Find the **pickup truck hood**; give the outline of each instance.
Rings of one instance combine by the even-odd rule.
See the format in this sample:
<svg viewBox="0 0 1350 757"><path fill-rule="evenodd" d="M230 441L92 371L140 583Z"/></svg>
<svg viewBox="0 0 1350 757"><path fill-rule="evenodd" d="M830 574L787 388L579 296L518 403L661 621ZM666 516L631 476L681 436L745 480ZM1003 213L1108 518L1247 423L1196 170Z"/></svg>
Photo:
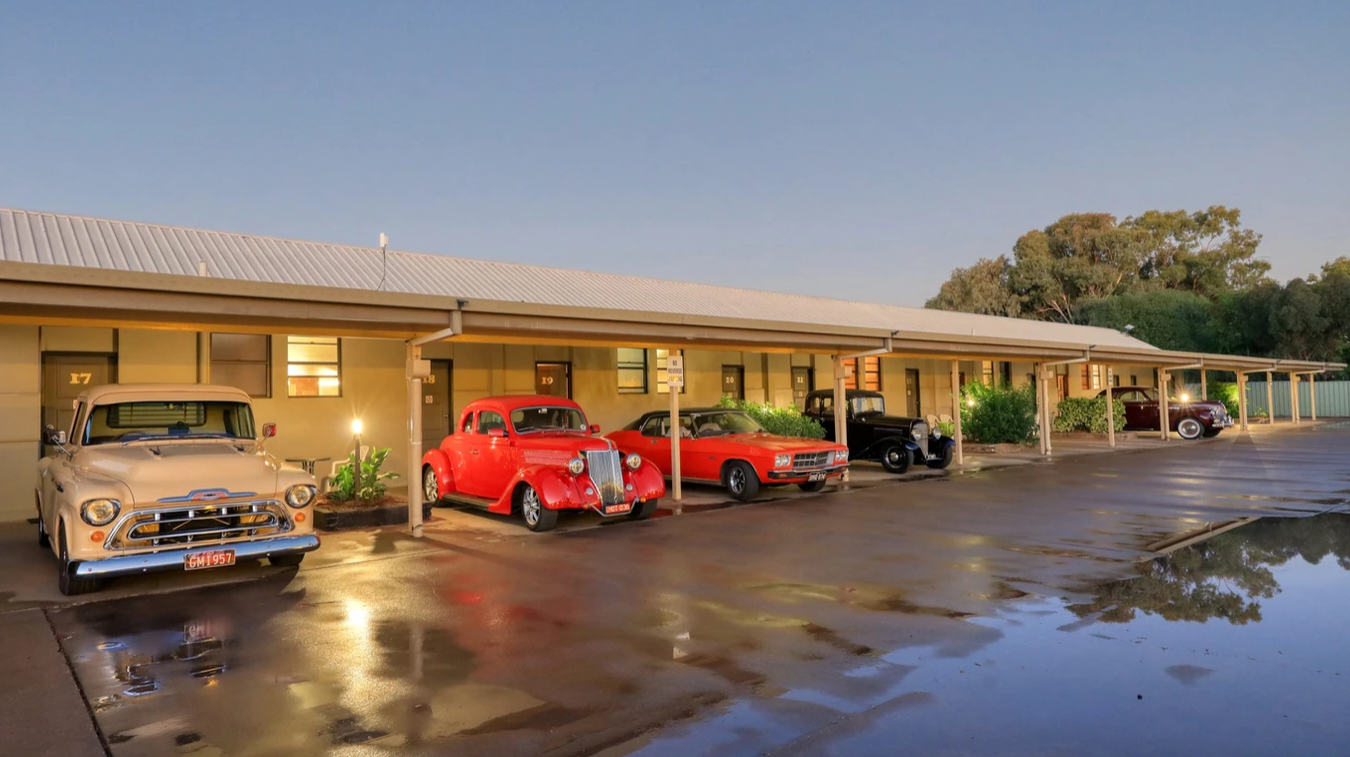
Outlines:
<svg viewBox="0 0 1350 757"><path fill-rule="evenodd" d="M278 474L275 462L268 457L241 451L230 443L191 443L101 445L82 451L83 467L91 473L114 479L125 485L130 491L134 507L141 508L176 502L209 501L240 497L272 497L276 491Z"/></svg>

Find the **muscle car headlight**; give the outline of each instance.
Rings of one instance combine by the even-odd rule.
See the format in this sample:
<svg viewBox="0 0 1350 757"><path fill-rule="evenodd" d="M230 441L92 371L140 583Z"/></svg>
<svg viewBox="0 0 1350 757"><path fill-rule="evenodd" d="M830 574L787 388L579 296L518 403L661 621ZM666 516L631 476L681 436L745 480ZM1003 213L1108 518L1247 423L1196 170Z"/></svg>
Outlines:
<svg viewBox="0 0 1350 757"><path fill-rule="evenodd" d="M81 519L91 526L103 526L108 524L119 514L121 505L119 501L114 499L93 499L83 503L80 509Z"/></svg>
<svg viewBox="0 0 1350 757"><path fill-rule="evenodd" d="M625 462L628 468L632 470L636 470L642 465L642 460L640 456L636 454L631 454L626 457Z"/></svg>
<svg viewBox="0 0 1350 757"><path fill-rule="evenodd" d="M585 461L580 457L575 457L570 460L568 464L568 470L574 475L579 475L583 473L585 469Z"/></svg>
<svg viewBox="0 0 1350 757"><path fill-rule="evenodd" d="M774 463L774 468L783 468L788 467L791 463L791 454L780 454L775 456Z"/></svg>
<svg viewBox="0 0 1350 757"><path fill-rule="evenodd" d="M848 461L849 452L845 449L835 450L834 458L836 463L843 463Z"/></svg>
<svg viewBox="0 0 1350 757"><path fill-rule="evenodd" d="M285 496L287 504L294 508L302 508L311 504L315 497L315 487L304 484L290 486L286 491Z"/></svg>

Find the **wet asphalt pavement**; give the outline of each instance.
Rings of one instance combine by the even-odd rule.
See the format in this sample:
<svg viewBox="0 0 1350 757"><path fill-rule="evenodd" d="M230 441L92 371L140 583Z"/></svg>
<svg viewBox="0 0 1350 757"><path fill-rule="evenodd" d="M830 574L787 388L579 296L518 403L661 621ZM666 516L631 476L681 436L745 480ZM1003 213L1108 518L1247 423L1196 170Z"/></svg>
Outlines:
<svg viewBox="0 0 1350 757"><path fill-rule="evenodd" d="M1238 437L1156 451L1093 457L558 534L475 539L433 533L434 550L373 560L323 563L244 583L44 610L112 755L502 755L1219 754L1350 754L1350 516L1338 513L1350 499L1350 428L1324 428L1263 437ZM1262 519L1178 549L1171 536L1255 516Z"/></svg>

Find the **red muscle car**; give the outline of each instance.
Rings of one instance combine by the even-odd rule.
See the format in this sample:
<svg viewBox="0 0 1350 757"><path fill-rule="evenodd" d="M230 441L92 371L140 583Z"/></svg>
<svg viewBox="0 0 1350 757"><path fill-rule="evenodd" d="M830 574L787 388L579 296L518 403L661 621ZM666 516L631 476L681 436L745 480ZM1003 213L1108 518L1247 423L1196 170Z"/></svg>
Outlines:
<svg viewBox="0 0 1350 757"><path fill-rule="evenodd" d="M493 513L520 514L532 531L547 531L556 525L559 509L590 509L604 516L622 515L635 520L650 518L666 488L660 471L637 455L624 456L613 442L598 436L599 427L588 425L582 409L572 400L543 396L512 396L480 399L466 406L455 432L423 457L422 481L425 500L433 503L443 500L482 507Z"/></svg>
<svg viewBox="0 0 1350 757"><path fill-rule="evenodd" d="M820 491L828 479L840 476L848 466L848 449L833 442L778 436L767 433L759 423L743 411L719 408L684 410L680 412L681 479L722 485L736 500L745 501L754 497L762 485L780 485L795 484L805 491ZM621 431L608 435L626 454L637 453L660 469L662 475L670 477L672 464L669 411L648 412Z"/></svg>
<svg viewBox="0 0 1350 757"><path fill-rule="evenodd" d="M1210 400L1192 400L1184 395L1179 399L1173 398L1168 401L1169 427L1185 440L1192 440L1202 436L1211 437L1232 426L1233 421L1222 402ZM1161 413L1157 390L1151 387L1135 386L1123 386L1111 388L1114 398L1122 401L1125 411L1127 429L1160 430ZM1097 397L1104 397L1107 390L1102 390Z"/></svg>

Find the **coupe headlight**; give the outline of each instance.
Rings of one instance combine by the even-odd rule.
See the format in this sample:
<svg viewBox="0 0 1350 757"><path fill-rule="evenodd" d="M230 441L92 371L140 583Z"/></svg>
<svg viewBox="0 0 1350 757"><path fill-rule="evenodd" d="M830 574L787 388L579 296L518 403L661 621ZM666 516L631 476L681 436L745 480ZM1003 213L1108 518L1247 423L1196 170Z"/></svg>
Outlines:
<svg viewBox="0 0 1350 757"><path fill-rule="evenodd" d="M120 501L113 499L95 499L84 502L81 506L80 511L82 520L92 526L103 526L109 524L120 512Z"/></svg>
<svg viewBox="0 0 1350 757"><path fill-rule="evenodd" d="M634 471L641 467L642 459L638 454L631 454L626 457L625 462L628 468Z"/></svg>
<svg viewBox="0 0 1350 757"><path fill-rule="evenodd" d="M911 431L911 437L916 441L922 439L923 433L917 428L913 428Z"/></svg>
<svg viewBox="0 0 1350 757"><path fill-rule="evenodd" d="M940 428L933 428L932 435L934 439L942 439L942 432Z"/></svg>
<svg viewBox="0 0 1350 757"><path fill-rule="evenodd" d="M291 486L286 490L285 497L287 504L294 508L302 508L307 506L312 503L315 497L316 490L314 486L302 484Z"/></svg>
<svg viewBox="0 0 1350 757"><path fill-rule="evenodd" d="M836 450L834 457L836 463L844 463L848 461L849 452L845 449Z"/></svg>
<svg viewBox="0 0 1350 757"><path fill-rule="evenodd" d="M791 463L791 454L781 454L775 456L774 463L774 468L783 468L788 467Z"/></svg>
<svg viewBox="0 0 1350 757"><path fill-rule="evenodd" d="M574 475L579 475L583 473L585 469L585 461L580 457L575 457L570 460L568 464L568 470Z"/></svg>

